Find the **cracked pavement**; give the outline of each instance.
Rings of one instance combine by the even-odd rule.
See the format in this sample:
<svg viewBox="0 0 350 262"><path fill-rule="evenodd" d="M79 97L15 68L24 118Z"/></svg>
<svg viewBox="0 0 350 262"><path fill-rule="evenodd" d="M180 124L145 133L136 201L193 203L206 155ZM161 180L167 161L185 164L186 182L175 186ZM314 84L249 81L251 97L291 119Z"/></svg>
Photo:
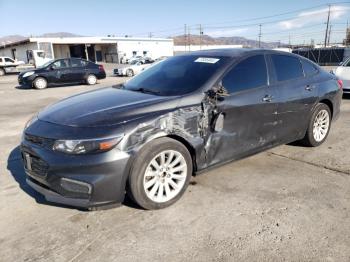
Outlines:
<svg viewBox="0 0 350 262"><path fill-rule="evenodd" d="M340 118L334 123L327 142L318 148L308 148L295 145L284 145L242 160L225 165L193 178L190 186L181 200L167 209L156 211L140 210L129 201L119 208L90 212L50 204L25 184L23 171L17 146L25 123L36 111L57 100L83 91L103 87L126 79L109 77L96 86L59 87L40 91L16 89L16 75L0 77L0 144L2 149L0 153L0 261L148 261L152 260L193 261L350 261L350 255L350 141L350 98L343 99Z"/></svg>

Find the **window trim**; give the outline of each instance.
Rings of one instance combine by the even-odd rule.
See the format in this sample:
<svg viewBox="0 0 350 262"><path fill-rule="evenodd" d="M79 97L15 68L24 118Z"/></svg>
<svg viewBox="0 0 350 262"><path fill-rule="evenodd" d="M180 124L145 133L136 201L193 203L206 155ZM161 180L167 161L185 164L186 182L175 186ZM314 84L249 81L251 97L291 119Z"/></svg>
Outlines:
<svg viewBox="0 0 350 262"><path fill-rule="evenodd" d="M268 56L269 54L270 65L273 72L273 76L274 82L272 83L276 84L285 83L292 81L300 80L305 78L306 76L304 72L302 64L299 58L295 56L289 54L273 53L269 53ZM281 80L283 81L278 80L277 75L276 69L274 64L272 58L273 55L277 55L289 57L295 58L298 60L302 70L302 76L295 78L288 79L286 80Z"/></svg>
<svg viewBox="0 0 350 262"><path fill-rule="evenodd" d="M228 67L218 80L214 86L216 86L220 83L222 83L222 81L230 71L234 69L238 64L249 58L256 56L263 56L265 64L266 73L267 75L266 84L264 85L259 86L251 88L245 89L244 89L230 93L229 91L228 96L231 96L245 92L249 92L248 91L270 86L270 76L268 63L266 54L264 53L257 53L255 54L251 54L241 57Z"/></svg>
<svg viewBox="0 0 350 262"><path fill-rule="evenodd" d="M310 61L310 62L305 59L301 58L300 59L304 75L305 78L308 77L314 76L318 74L320 72L319 68L318 68L313 64L314 63ZM304 62L304 63L308 63L312 65L315 69L315 72L313 74L307 75L307 74L304 69L303 60Z"/></svg>

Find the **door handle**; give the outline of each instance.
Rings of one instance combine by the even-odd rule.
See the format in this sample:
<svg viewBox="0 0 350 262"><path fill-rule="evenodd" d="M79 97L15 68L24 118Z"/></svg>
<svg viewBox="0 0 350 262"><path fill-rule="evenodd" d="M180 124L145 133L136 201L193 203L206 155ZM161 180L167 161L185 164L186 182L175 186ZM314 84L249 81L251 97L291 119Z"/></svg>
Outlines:
<svg viewBox="0 0 350 262"><path fill-rule="evenodd" d="M262 99L263 102L271 102L273 98L271 95L265 95Z"/></svg>
<svg viewBox="0 0 350 262"><path fill-rule="evenodd" d="M314 87L310 85L306 85L305 88L305 90L310 91L311 91L315 88Z"/></svg>

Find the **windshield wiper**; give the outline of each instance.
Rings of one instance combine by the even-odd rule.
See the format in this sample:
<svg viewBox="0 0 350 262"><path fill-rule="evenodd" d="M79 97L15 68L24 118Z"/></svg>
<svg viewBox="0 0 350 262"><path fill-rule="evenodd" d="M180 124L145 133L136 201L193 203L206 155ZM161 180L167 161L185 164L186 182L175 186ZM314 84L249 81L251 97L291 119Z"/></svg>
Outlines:
<svg viewBox="0 0 350 262"><path fill-rule="evenodd" d="M127 90L138 92L147 93L152 94L159 95L161 92L149 89L143 88L138 88L134 89L129 89Z"/></svg>

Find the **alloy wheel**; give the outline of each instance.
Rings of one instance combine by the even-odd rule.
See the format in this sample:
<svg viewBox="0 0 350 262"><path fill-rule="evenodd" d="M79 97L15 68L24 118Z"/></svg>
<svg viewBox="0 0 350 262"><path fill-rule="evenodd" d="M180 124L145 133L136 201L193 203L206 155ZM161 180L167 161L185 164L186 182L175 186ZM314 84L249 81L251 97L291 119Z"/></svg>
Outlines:
<svg viewBox="0 0 350 262"><path fill-rule="evenodd" d="M186 181L187 175L187 165L186 161L184 157L180 152L173 150L167 150L163 151L154 157L150 162L147 167L144 175L143 184L144 190L148 198L155 202L159 203L163 203L168 201L172 199L178 195L183 187Z"/></svg>
<svg viewBox="0 0 350 262"><path fill-rule="evenodd" d="M326 136L329 128L330 120L329 114L327 110L321 109L317 114L314 120L313 127L313 134L314 138L317 142L321 142Z"/></svg>

